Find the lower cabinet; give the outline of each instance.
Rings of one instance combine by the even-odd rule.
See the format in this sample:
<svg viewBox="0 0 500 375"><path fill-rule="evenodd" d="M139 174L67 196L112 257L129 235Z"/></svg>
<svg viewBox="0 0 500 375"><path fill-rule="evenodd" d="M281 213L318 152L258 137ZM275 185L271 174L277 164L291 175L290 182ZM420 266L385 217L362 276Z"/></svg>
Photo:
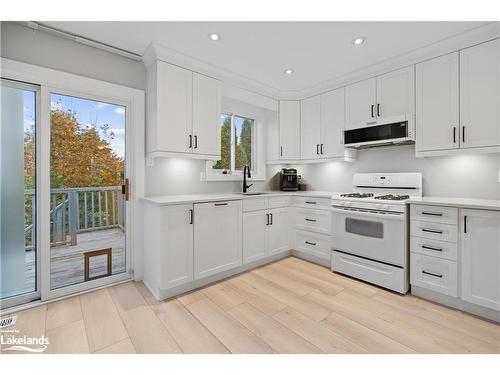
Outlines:
<svg viewBox="0 0 500 375"><path fill-rule="evenodd" d="M410 281L412 285L424 288L453 297L457 297L458 288L457 273L457 262L419 254L411 253L410 262Z"/></svg>
<svg viewBox="0 0 500 375"><path fill-rule="evenodd" d="M275 208L277 209L263 210L243 213L243 263L246 264L266 257L275 254L290 250L289 240L290 230L288 214L288 208Z"/></svg>
<svg viewBox="0 0 500 375"><path fill-rule="evenodd" d="M307 253L313 256L329 260L331 255L331 236L327 235L300 230L295 230L295 244L294 249Z"/></svg>
<svg viewBox="0 0 500 375"><path fill-rule="evenodd" d="M464 209L461 213L462 228L461 235L461 247L462 265L461 269L462 285L461 296L463 300L472 303L498 311L500 311L500 211L492 211Z"/></svg>
<svg viewBox="0 0 500 375"><path fill-rule="evenodd" d="M238 266L242 264L242 200L236 201L215 202L194 204L194 279L196 280L228 270Z"/></svg>

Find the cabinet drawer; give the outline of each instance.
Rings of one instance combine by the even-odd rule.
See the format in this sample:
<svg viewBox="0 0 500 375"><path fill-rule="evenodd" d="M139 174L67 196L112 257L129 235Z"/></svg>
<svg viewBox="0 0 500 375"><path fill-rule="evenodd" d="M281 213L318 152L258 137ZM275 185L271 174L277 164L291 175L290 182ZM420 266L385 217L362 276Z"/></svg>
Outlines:
<svg viewBox="0 0 500 375"><path fill-rule="evenodd" d="M412 285L424 288L444 294L454 297L457 297L458 286L457 285L457 262L431 257L424 255L411 253L410 262L410 281Z"/></svg>
<svg viewBox="0 0 500 375"><path fill-rule="evenodd" d="M428 239L444 241L452 242L457 243L457 225L452 225L432 222L428 222L413 220L411 220L410 227L410 232L412 236L422 237Z"/></svg>
<svg viewBox="0 0 500 375"><path fill-rule="evenodd" d="M279 197L269 197L268 200L268 205L269 209L275 208L286 207L290 206L291 196L281 196Z"/></svg>
<svg viewBox="0 0 500 375"><path fill-rule="evenodd" d="M455 243L434 240L426 238L412 236L410 240L410 250L412 253L416 253L435 257L445 259L456 261L457 259L457 244Z"/></svg>
<svg viewBox="0 0 500 375"><path fill-rule="evenodd" d="M268 202L267 198L260 197L258 198L244 198L243 201L243 211L246 212L261 210L264 210L268 208Z"/></svg>
<svg viewBox="0 0 500 375"><path fill-rule="evenodd" d="M305 230L327 234L330 234L331 230L331 212L326 210L315 210L304 208L295 208L294 218L295 220L295 228Z"/></svg>
<svg viewBox="0 0 500 375"><path fill-rule="evenodd" d="M331 245L331 236L315 233L308 232L300 230L295 230L295 244L294 249L308 253L314 256L320 257L328 260L330 259Z"/></svg>
<svg viewBox="0 0 500 375"><path fill-rule="evenodd" d="M434 222L457 225L458 215L458 209L453 207L446 207L426 205L418 205L412 204L410 210L411 219L430 222Z"/></svg>
<svg viewBox="0 0 500 375"><path fill-rule="evenodd" d="M293 201L294 205L311 207L311 208L318 207L326 208L331 206L331 199L329 198L307 197L308 196L295 196L293 197Z"/></svg>

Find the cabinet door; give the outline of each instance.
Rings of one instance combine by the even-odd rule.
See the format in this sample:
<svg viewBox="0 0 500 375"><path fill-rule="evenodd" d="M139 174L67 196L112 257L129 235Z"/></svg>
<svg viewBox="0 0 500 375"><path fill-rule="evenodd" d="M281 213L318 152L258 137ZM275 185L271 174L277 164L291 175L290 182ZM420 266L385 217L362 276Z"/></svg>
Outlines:
<svg viewBox="0 0 500 375"><path fill-rule="evenodd" d="M267 161L276 161L280 160L280 148L279 125L279 117L277 112L267 111L266 141L267 149L266 158L267 156Z"/></svg>
<svg viewBox="0 0 500 375"><path fill-rule="evenodd" d="M321 148L320 146L321 157L325 158L340 157L344 156L343 133L345 125L345 114L344 87L321 95Z"/></svg>
<svg viewBox="0 0 500 375"><path fill-rule="evenodd" d="M193 231L192 216L193 204L178 205L166 206L161 208L162 217L161 223L166 227L161 228L161 235L164 237L161 242L164 246L160 251L161 265L161 270L160 274L161 282L161 288L167 289L193 280Z"/></svg>
<svg viewBox="0 0 500 375"><path fill-rule="evenodd" d="M301 159L314 159L320 157L320 151L321 137L320 133L321 117L321 98L319 95L301 101L300 120L301 138L300 136L301 148Z"/></svg>
<svg viewBox="0 0 500 375"><path fill-rule="evenodd" d="M300 159L300 101L280 101L279 117L280 129L280 158L285 160L290 159Z"/></svg>
<svg viewBox="0 0 500 375"><path fill-rule="evenodd" d="M499 39L479 45L460 51L460 115L462 148L493 146L500 146L500 41Z"/></svg>
<svg viewBox="0 0 500 375"><path fill-rule="evenodd" d="M459 62L458 53L452 53L416 65L416 151L425 151L459 148Z"/></svg>
<svg viewBox="0 0 500 375"><path fill-rule="evenodd" d="M276 208L268 211L270 215L270 224L268 227L268 245L270 254L274 254L290 250L290 234L291 232L289 214L289 208Z"/></svg>
<svg viewBox="0 0 500 375"><path fill-rule="evenodd" d="M375 111L379 122L389 123L403 120L405 118L411 121L414 113L414 99L415 95L414 91L415 87L414 80L414 66L412 66L394 71L377 77L377 99Z"/></svg>
<svg viewBox="0 0 500 375"><path fill-rule="evenodd" d="M194 204L194 274L195 280L199 279L224 271L234 268L242 264L242 201L235 201L217 202Z"/></svg>
<svg viewBox="0 0 500 375"><path fill-rule="evenodd" d="M376 119L375 105L376 103L376 79L373 78L350 85L345 88L345 102L346 128L349 129L357 128L375 123Z"/></svg>
<svg viewBox="0 0 500 375"><path fill-rule="evenodd" d="M220 120L220 84L217 80L197 73L193 73L193 150L195 153L220 157L221 152L220 143L220 128L219 124Z"/></svg>
<svg viewBox="0 0 500 375"><path fill-rule="evenodd" d="M462 239L461 243L462 249L462 299L466 301L486 307L495 310L500 311L500 211L470 210L462 210Z"/></svg>
<svg viewBox="0 0 500 375"><path fill-rule="evenodd" d="M265 211L260 211L248 212L243 214L243 262L244 264L252 262L265 257L268 255L267 239L268 217L269 217L266 209Z"/></svg>
<svg viewBox="0 0 500 375"><path fill-rule="evenodd" d="M148 86L155 88L148 99L148 151L161 151L186 153L192 151L189 147L189 134L191 133L192 115L192 72L164 62L158 61L148 72Z"/></svg>

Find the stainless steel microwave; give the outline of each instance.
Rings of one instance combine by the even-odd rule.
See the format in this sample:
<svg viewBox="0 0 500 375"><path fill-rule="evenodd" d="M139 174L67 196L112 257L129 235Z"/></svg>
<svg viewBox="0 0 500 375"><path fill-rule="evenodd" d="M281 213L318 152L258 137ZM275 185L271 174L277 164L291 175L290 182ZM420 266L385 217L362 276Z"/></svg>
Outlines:
<svg viewBox="0 0 500 375"><path fill-rule="evenodd" d="M352 129L348 129L344 131L344 147L357 148L357 149L395 144L410 144L415 142L415 138L413 126L407 121L392 122L394 123L378 124Z"/></svg>

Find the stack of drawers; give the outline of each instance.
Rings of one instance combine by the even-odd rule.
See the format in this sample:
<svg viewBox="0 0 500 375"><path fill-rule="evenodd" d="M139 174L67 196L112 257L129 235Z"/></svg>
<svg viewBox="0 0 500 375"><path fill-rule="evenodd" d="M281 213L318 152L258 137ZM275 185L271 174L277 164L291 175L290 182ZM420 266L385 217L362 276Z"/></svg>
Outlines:
<svg viewBox="0 0 500 375"><path fill-rule="evenodd" d="M457 275L458 269L457 265L458 233L458 208L449 207L418 205L411 205L410 212L410 281L411 285L427 289L457 298L458 290Z"/></svg>
<svg viewBox="0 0 500 375"><path fill-rule="evenodd" d="M331 246L331 213L330 209L331 205L331 199L318 197L294 196L293 202L294 206L294 249L328 261L330 260Z"/></svg>

